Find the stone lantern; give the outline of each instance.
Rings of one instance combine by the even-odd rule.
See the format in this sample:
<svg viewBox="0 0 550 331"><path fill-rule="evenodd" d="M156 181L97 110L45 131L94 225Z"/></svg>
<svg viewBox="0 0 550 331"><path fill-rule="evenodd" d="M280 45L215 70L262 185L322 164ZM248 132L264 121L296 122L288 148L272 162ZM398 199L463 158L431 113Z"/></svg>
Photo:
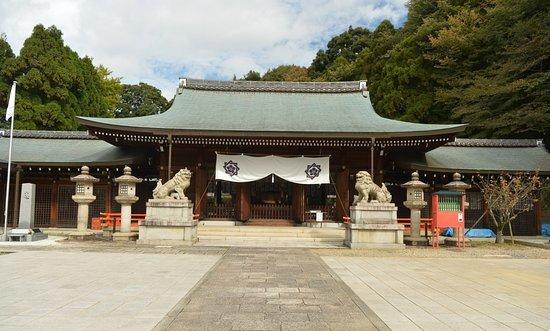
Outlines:
<svg viewBox="0 0 550 331"><path fill-rule="evenodd" d="M71 181L75 182L75 193L71 198L78 204L77 225L77 232L81 235L86 233L88 229L89 204L93 202L97 198L93 194L93 183L99 182L99 179L89 175L89 167L85 166L81 166L81 174L71 177Z"/></svg>
<svg viewBox="0 0 550 331"><path fill-rule="evenodd" d="M462 181L462 177L460 173L457 172L453 174L453 181L452 181L447 184L443 185L443 188L452 191L459 192L464 195L466 190L471 188L471 185L466 183ZM464 209L468 208L469 204L468 202L464 201ZM455 230L453 233L453 238L457 238L458 234ZM448 240L449 244L451 244L455 241L447 239L446 242L446 244Z"/></svg>
<svg viewBox="0 0 550 331"><path fill-rule="evenodd" d="M123 175L113 180L118 184L118 195L114 198L121 206L121 221L120 232L113 235L115 240L124 240L137 239L137 234L131 234L131 213L132 215L131 205L140 199L136 196L136 184L141 183L143 179L137 178L131 174L131 167L125 166L123 171Z"/></svg>
<svg viewBox="0 0 550 331"><path fill-rule="evenodd" d="M407 198L404 202L405 206L410 209L411 229L410 236L403 238L406 244L415 246L421 244L425 244L428 240L420 235L421 210L428 204L424 199L424 188L430 187L429 185L419 180L419 175L416 171L411 174L411 181L401 185L401 187L407 188Z"/></svg>

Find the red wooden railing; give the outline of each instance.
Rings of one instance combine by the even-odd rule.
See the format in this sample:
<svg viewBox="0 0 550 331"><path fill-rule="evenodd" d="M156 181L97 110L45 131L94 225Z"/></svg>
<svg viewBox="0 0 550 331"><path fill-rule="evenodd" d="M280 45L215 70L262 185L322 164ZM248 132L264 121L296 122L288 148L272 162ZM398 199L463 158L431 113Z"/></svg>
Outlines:
<svg viewBox="0 0 550 331"><path fill-rule="evenodd" d="M421 234L425 232L427 228L428 232L429 231L431 226L432 218L421 218L420 227ZM405 231L403 232L410 233L411 218L397 218L397 222L404 225Z"/></svg>
<svg viewBox="0 0 550 331"><path fill-rule="evenodd" d="M104 228L113 228L113 223L115 221L116 227L120 227L121 217L121 213L114 213L102 212L99 217L92 218L91 227L92 230L101 230ZM131 214L131 227L138 227L140 220L145 220L145 214Z"/></svg>
<svg viewBox="0 0 550 331"><path fill-rule="evenodd" d="M292 219L292 205L265 204L251 204L251 219Z"/></svg>
<svg viewBox="0 0 550 331"><path fill-rule="evenodd" d="M211 204L213 205L207 205L206 210L206 218L234 218L235 216L234 207L230 205L225 205L221 204L219 205L215 205Z"/></svg>

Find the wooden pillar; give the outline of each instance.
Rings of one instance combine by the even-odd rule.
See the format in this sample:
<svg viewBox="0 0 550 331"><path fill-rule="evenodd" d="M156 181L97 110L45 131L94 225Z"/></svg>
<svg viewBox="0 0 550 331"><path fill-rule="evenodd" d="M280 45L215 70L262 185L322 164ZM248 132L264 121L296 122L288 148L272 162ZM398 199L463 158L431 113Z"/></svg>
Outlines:
<svg viewBox="0 0 550 331"><path fill-rule="evenodd" d="M20 200L21 175L23 170L21 166L18 165L16 168L16 172L14 190L14 198L13 215L12 220L13 228L16 228L18 225L19 210Z"/></svg>
<svg viewBox="0 0 550 331"><path fill-rule="evenodd" d="M306 199L305 194L305 189L304 185L292 183L292 207L293 219L297 222L304 222L305 218Z"/></svg>
<svg viewBox="0 0 550 331"><path fill-rule="evenodd" d="M195 181L195 200L194 198L195 205L195 209L194 213L199 215L199 218L203 219L206 211L206 191L208 183L207 172L205 168L200 165L196 165L194 177Z"/></svg>
<svg viewBox="0 0 550 331"><path fill-rule="evenodd" d="M342 221L345 216L349 217L349 196L350 198L349 189L349 169L343 169L338 171L336 175L336 192L337 196L336 207L336 222Z"/></svg>
<svg viewBox="0 0 550 331"><path fill-rule="evenodd" d="M535 200L533 205L534 209L534 232L532 232L536 235L541 235L541 222L542 210L540 201L541 197L541 191L539 190L538 192L539 196L537 200L536 201Z"/></svg>
<svg viewBox="0 0 550 331"><path fill-rule="evenodd" d="M50 227L57 227L58 217L58 192L59 188L58 179L55 179L52 184L51 197L50 219Z"/></svg>
<svg viewBox="0 0 550 331"><path fill-rule="evenodd" d="M374 169L373 180L377 185L381 186L382 183L384 179L383 177L384 167L384 159L383 152L384 151L379 148L375 148L374 159Z"/></svg>
<svg viewBox="0 0 550 331"><path fill-rule="evenodd" d="M171 132L168 136L167 141L168 139L168 152L167 171L167 180L171 179L172 177L172 136Z"/></svg>
<svg viewBox="0 0 550 331"><path fill-rule="evenodd" d="M159 179L160 179L164 182L166 182L169 178L167 177L168 173L167 165L168 163L167 157L167 153L163 151L164 152L159 152L159 165L158 163L159 169Z"/></svg>
<svg viewBox="0 0 550 331"><path fill-rule="evenodd" d="M115 186L114 182L109 179L107 179L107 186L105 204L105 210L106 212L111 213L112 211L112 191L114 184ZM118 187L115 187L115 191L117 188Z"/></svg>
<svg viewBox="0 0 550 331"><path fill-rule="evenodd" d="M250 187L248 183L236 183L236 190L235 213L235 217L237 221L247 221L250 217Z"/></svg>

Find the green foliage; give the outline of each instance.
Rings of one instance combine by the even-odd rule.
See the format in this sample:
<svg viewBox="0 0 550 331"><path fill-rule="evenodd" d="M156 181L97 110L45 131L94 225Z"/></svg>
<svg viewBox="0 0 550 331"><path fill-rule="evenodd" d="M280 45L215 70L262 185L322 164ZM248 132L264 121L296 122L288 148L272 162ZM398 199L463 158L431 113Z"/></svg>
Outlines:
<svg viewBox="0 0 550 331"><path fill-rule="evenodd" d="M116 108L120 100L122 91L123 90L120 77L111 77L112 72L108 69L102 65L101 65L97 67L96 66L96 70L101 82L101 91L107 106L108 111L114 116Z"/></svg>
<svg viewBox="0 0 550 331"><path fill-rule="evenodd" d="M6 34L0 34L0 73L4 63L9 59L15 58L15 56L9 44L6 39ZM7 103L9 96L9 91L11 87L11 82L4 80L0 75L0 108L7 108Z"/></svg>
<svg viewBox="0 0 550 331"><path fill-rule="evenodd" d="M469 124L468 135L480 137L542 137L549 138L550 124L549 66L550 48L550 5L547 1L537 0L494 0L487 6L469 9L464 8L450 17L448 26L433 37L431 43L435 48L435 58L442 69L441 86L437 91L437 101L451 105L452 117Z"/></svg>
<svg viewBox="0 0 550 331"><path fill-rule="evenodd" d="M168 109L171 103L166 100L162 95L160 90L146 83L140 83L137 85L128 85L126 84L122 85L122 93L118 104L116 108L115 117L131 117L158 114Z"/></svg>
<svg viewBox="0 0 550 331"><path fill-rule="evenodd" d="M78 127L75 119L76 115L109 117L108 107L102 94L101 81L89 57L80 58L77 53L64 45L61 31L54 26L47 28L38 24L29 38L25 41L18 57L8 57L3 62L0 73L2 83L0 87L0 95L2 104L7 102L8 91L12 81L18 81L15 117L15 126L19 129L74 130Z"/></svg>
<svg viewBox="0 0 550 331"><path fill-rule="evenodd" d="M247 74L243 76L244 77L239 80L250 81L257 81L261 80L261 76L259 72L251 70L247 73Z"/></svg>
<svg viewBox="0 0 550 331"><path fill-rule="evenodd" d="M542 0L410 0L407 20L402 29L397 29L388 21L382 21L374 31L361 28L350 28L329 41L326 48L319 51L308 69L309 80L326 81L366 80L375 109L383 116L413 122L440 123L469 123L466 135L476 137L499 138L544 138L546 145L550 147L550 95L549 91L550 35L550 2ZM298 66L282 66L265 73L263 80L294 80L286 76L272 73L277 69Z"/></svg>
<svg viewBox="0 0 550 331"><path fill-rule="evenodd" d="M310 74L312 78L316 79L323 76L326 71L331 70L332 74L324 78L337 77L341 74L345 77L347 63L354 62L359 53L368 46L371 32L367 29L359 27L354 28L350 26L346 32L334 37L328 42L326 50L320 50L310 66Z"/></svg>
<svg viewBox="0 0 550 331"><path fill-rule="evenodd" d="M307 68L294 65L282 65L275 68L269 70L263 75L261 79L265 81L293 81L297 82L302 81L308 81L309 79L308 72Z"/></svg>

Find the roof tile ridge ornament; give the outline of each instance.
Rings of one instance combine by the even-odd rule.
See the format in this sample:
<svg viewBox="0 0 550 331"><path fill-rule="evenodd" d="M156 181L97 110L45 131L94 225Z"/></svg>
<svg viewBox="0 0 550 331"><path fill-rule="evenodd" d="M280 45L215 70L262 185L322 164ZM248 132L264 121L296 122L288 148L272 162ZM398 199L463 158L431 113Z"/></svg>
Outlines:
<svg viewBox="0 0 550 331"><path fill-rule="evenodd" d="M460 147L540 147L540 139L496 139L474 138L456 138L455 141L449 142L445 146Z"/></svg>
<svg viewBox="0 0 550 331"><path fill-rule="evenodd" d="M367 82L366 80L359 82L359 89L361 92L363 97L368 98L370 97L370 92L369 94Z"/></svg>
<svg viewBox="0 0 550 331"><path fill-rule="evenodd" d="M246 81L210 80L186 78L181 77L178 92L182 93L184 88L199 90L220 91L253 92L278 92L301 93L342 93L361 92L357 85L360 81L332 82L296 82L274 81Z"/></svg>

